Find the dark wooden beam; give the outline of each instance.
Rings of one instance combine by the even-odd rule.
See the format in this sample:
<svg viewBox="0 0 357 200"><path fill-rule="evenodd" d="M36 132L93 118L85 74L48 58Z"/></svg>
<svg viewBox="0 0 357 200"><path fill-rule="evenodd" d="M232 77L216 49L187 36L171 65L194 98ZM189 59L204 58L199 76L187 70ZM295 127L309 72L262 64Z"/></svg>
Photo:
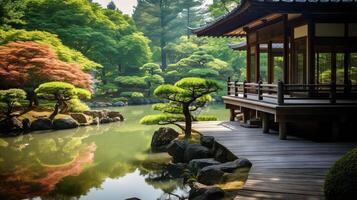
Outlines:
<svg viewBox="0 0 357 200"><path fill-rule="evenodd" d="M283 71L284 75L284 83L288 83L289 79L289 70L288 72L289 64L289 33L288 18L287 14L284 14L283 18L284 32L284 50L283 54L284 60L284 67Z"/></svg>
<svg viewBox="0 0 357 200"><path fill-rule="evenodd" d="M268 46L268 71L267 69L268 73L268 82L269 84L273 82L274 76L274 71L273 60L272 45L272 41L269 41Z"/></svg>
<svg viewBox="0 0 357 200"><path fill-rule="evenodd" d="M251 76L250 78L251 68L250 70L251 66L251 48L248 36L248 35L247 33L246 40L246 44L247 42L246 49L247 47L246 56L246 78L247 82L251 82Z"/></svg>
<svg viewBox="0 0 357 200"><path fill-rule="evenodd" d="M256 43L255 48L255 80L256 78L255 82L258 83L260 79L260 48L259 43ZM257 36L258 38L258 35Z"/></svg>

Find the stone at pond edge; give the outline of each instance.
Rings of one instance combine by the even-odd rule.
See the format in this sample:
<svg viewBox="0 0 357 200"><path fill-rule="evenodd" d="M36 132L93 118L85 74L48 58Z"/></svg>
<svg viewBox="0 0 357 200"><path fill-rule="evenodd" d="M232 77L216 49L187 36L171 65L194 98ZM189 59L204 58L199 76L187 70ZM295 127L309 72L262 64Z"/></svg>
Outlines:
<svg viewBox="0 0 357 200"><path fill-rule="evenodd" d="M156 131L155 131L151 141L151 147L153 151L165 151L167 147L168 144L179 136L179 133L174 130L174 129L167 127L161 127Z"/></svg>
<svg viewBox="0 0 357 200"><path fill-rule="evenodd" d="M176 163L184 162L184 154L186 147L187 149L188 143L187 141L175 140L174 140L170 142L170 143L167 147L167 151L169 155L173 157L173 162Z"/></svg>
<svg viewBox="0 0 357 200"><path fill-rule="evenodd" d="M48 130L52 129L52 123L50 119L46 118L39 118L35 120L31 123L31 130L35 131L38 130Z"/></svg>
<svg viewBox="0 0 357 200"><path fill-rule="evenodd" d="M202 136L200 140L201 145L206 147L210 149L212 148L215 142L215 141L214 137L210 136Z"/></svg>
<svg viewBox="0 0 357 200"><path fill-rule="evenodd" d="M188 200L218 200L224 198L225 194L223 190L222 189L218 187L208 186L198 183L194 183L193 187L190 191Z"/></svg>
<svg viewBox="0 0 357 200"><path fill-rule="evenodd" d="M218 143L216 142L215 141L214 148L214 156L215 160L216 160L223 163L226 162L228 162L236 160L237 158L234 154L229 151L224 147Z"/></svg>
<svg viewBox="0 0 357 200"><path fill-rule="evenodd" d="M68 129L77 128L79 125L77 121L70 117L65 117L67 118L62 118L54 119L52 125L53 123L53 128L57 130Z"/></svg>
<svg viewBox="0 0 357 200"><path fill-rule="evenodd" d="M92 120L91 125L98 125L100 122L99 118L97 117L96 117Z"/></svg>
<svg viewBox="0 0 357 200"><path fill-rule="evenodd" d="M224 174L224 172L218 168L216 168L213 166L208 166L203 168L199 171L197 180L201 183L207 185L211 185L219 183L222 181L222 178Z"/></svg>
<svg viewBox="0 0 357 200"><path fill-rule="evenodd" d="M233 173L236 169L243 168L250 168L252 165L250 161L244 158L241 158L231 162L222 163L222 164L208 166L203 168L199 171L198 178L199 182L207 185L211 185L219 183L222 181L222 177L224 173Z"/></svg>
<svg viewBox="0 0 357 200"><path fill-rule="evenodd" d="M170 163L167 167L168 173L169 173L171 177L176 178L182 178L182 176L184 172L187 168L187 164L185 163Z"/></svg>
<svg viewBox="0 0 357 200"><path fill-rule="evenodd" d="M89 118L90 117L82 113L71 113L70 116L74 119L80 124L88 124L90 120Z"/></svg>
<svg viewBox="0 0 357 200"><path fill-rule="evenodd" d="M187 162L188 162L194 159L209 158L210 156L210 150L208 148L198 144L192 144L188 145L184 153L184 161Z"/></svg>
<svg viewBox="0 0 357 200"><path fill-rule="evenodd" d="M188 167L189 167L191 171L196 172L197 172L201 169L208 166L221 164L220 162L215 160L212 158L208 158L204 159L194 159L189 162Z"/></svg>
<svg viewBox="0 0 357 200"><path fill-rule="evenodd" d="M124 119L124 118L120 112L114 111L109 111L108 113L107 111L107 116L110 118L119 118L120 120L118 121L123 121Z"/></svg>

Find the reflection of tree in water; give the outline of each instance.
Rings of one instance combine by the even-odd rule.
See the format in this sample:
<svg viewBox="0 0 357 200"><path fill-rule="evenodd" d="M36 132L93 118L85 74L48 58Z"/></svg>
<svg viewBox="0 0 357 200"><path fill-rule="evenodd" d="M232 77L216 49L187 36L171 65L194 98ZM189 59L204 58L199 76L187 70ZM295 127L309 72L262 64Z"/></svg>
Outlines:
<svg viewBox="0 0 357 200"><path fill-rule="evenodd" d="M57 135L51 134L45 135L27 135L15 138L10 138L6 139L7 147L0 147L0 158L1 162L0 173L1 182L0 183L0 197L8 199L16 199L29 198L46 194L53 190L55 186L63 177L70 176L78 176L82 170L84 165L92 162L96 146L94 143L82 143L82 140L89 136L85 131L80 133L72 133Z"/></svg>

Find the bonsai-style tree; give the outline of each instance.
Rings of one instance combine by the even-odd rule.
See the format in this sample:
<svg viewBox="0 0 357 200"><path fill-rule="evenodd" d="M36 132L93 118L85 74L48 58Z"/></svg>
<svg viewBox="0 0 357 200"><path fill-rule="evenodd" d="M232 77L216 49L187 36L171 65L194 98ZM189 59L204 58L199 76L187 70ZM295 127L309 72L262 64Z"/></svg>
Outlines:
<svg viewBox="0 0 357 200"><path fill-rule="evenodd" d="M162 85L155 89L154 93L155 95L164 99L169 100L169 102L165 104L158 104L154 105L154 109L159 110L163 112L163 114L157 115L152 115L146 116L140 120L142 124L174 124L179 126L184 131L186 138L191 136L192 128L192 121L201 119L208 120L213 120L213 117L194 117L191 112L196 110L206 105L211 99L210 94L219 90L218 84L214 81L206 79L198 78L183 78L177 82L173 85L168 84ZM180 126L177 122L185 120L185 127Z"/></svg>
<svg viewBox="0 0 357 200"><path fill-rule="evenodd" d="M7 90L0 90L0 102L4 103L6 106L6 111L5 116L6 114L6 119L10 119L11 118L11 114L13 111L15 107L15 106L19 104L19 101L27 99L26 98L26 93L24 90L20 89L11 89Z"/></svg>
<svg viewBox="0 0 357 200"><path fill-rule="evenodd" d="M37 95L39 98L43 98L49 100L55 100L56 102L55 107L53 112L49 117L52 121L58 113L62 111L62 113L66 111L68 107L67 102L73 99L88 99L91 97L91 93L87 90L79 88L76 88L71 84L63 82L50 82L42 84L35 90L35 91Z"/></svg>
<svg viewBox="0 0 357 200"><path fill-rule="evenodd" d="M149 89L148 92L148 96L151 96L152 89L159 85L164 83L164 79L161 75L162 71L159 65L155 63L147 63L140 68L143 73L144 71L145 76L144 78L147 84Z"/></svg>

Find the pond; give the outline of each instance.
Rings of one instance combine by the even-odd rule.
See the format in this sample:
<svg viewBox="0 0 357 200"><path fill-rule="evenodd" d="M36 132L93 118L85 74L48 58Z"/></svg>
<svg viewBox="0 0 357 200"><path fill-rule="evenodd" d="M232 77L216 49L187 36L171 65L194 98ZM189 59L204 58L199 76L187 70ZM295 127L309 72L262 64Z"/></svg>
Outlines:
<svg viewBox="0 0 357 200"><path fill-rule="evenodd" d="M169 162L170 158L166 153L154 154L150 153L150 146L151 136L158 126L145 126L138 123L142 116L154 113L149 104L144 106L132 106L110 109L122 112L126 119L124 122L105 125L82 127L77 129L46 132L37 132L22 136L9 138L0 138L0 199L24 199L28 198L39 199L107 199L124 199L136 197L142 199L176 199L170 194L185 195L190 189L183 185L183 180L179 179L175 180L167 179L163 176L163 166ZM228 114L223 105L212 105L202 112L217 115L219 120L227 120Z"/></svg>

